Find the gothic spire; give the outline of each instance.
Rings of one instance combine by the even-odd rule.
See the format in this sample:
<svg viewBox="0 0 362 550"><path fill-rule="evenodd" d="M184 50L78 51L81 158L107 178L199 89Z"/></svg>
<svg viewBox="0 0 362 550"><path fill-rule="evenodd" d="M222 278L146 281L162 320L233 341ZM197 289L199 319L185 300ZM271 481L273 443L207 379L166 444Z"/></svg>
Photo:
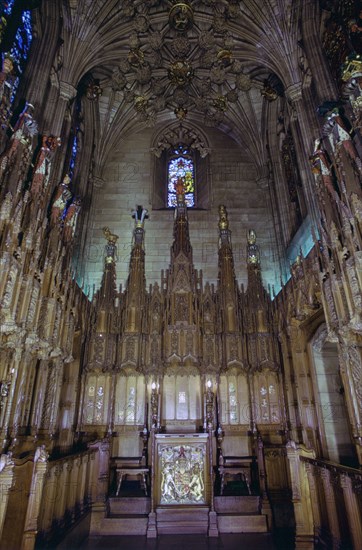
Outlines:
<svg viewBox="0 0 362 550"><path fill-rule="evenodd" d="M177 203L176 201L174 228L174 240L171 251L173 261L182 252L190 261L192 264L192 248L190 243L187 211L187 207L185 201L185 190L183 181L180 177L175 185Z"/></svg>
<svg viewBox="0 0 362 550"><path fill-rule="evenodd" d="M144 222L148 215L148 211L140 205L137 205L136 209L132 212L132 216L135 220L135 226L133 234L133 243L130 261L129 276L128 276L126 293L126 309L125 330L128 332L133 332L141 329L141 317L140 313L141 309L144 304L146 280L145 275L144 229Z"/></svg>
<svg viewBox="0 0 362 550"><path fill-rule="evenodd" d="M231 242L231 233L229 229L229 225L226 207L223 205L219 205L219 221L218 225L219 229L219 286L224 313L225 311L224 325L227 331L232 332L238 330L237 311L236 305L238 301L238 289L235 277L234 264Z"/></svg>

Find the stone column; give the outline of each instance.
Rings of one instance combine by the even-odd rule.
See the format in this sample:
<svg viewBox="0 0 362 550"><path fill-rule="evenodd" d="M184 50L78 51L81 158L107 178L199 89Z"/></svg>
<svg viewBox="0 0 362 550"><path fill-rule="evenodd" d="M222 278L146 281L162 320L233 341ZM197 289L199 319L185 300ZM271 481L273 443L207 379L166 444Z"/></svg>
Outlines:
<svg viewBox="0 0 362 550"><path fill-rule="evenodd" d="M9 492L12 486L14 479L14 462L11 453L0 455L0 541L2 538L3 528L6 515L9 497Z"/></svg>
<svg viewBox="0 0 362 550"><path fill-rule="evenodd" d="M340 371L344 389L349 420L351 428L351 432L353 437L359 464L362 465L362 375L362 367L361 348L356 345L340 342Z"/></svg>
<svg viewBox="0 0 362 550"><path fill-rule="evenodd" d="M316 537L320 535L322 522L321 521L321 516L319 506L318 490L315 478L315 467L309 463L305 463L304 465L307 475L309 487L310 497L313 515L314 527L314 532Z"/></svg>
<svg viewBox="0 0 362 550"><path fill-rule="evenodd" d="M303 100L301 81L290 86L285 90L286 96L292 106L291 121L291 128L294 142L296 148L299 170L303 184L304 193L309 214L311 215L312 221L316 225L319 218L318 215L317 201L315 195L315 183L310 164L308 159L312 151L313 140L320 135L320 131L316 115L312 115L311 111L313 106L308 111Z"/></svg>
<svg viewBox="0 0 362 550"><path fill-rule="evenodd" d="M34 459L34 465L29 497L22 541L21 550L32 550L34 549L39 527L39 517L41 505L43 497L43 492L45 480L45 476L48 465L48 455L45 450L44 446L37 448Z"/></svg>
<svg viewBox="0 0 362 550"><path fill-rule="evenodd" d="M307 452L296 445L294 441L289 441L287 445L287 455L288 459L292 491L292 499L294 510L296 526L295 543L296 550L314 550L314 530L309 489L306 473L304 468L304 464L300 460L300 456Z"/></svg>
<svg viewBox="0 0 362 550"><path fill-rule="evenodd" d="M341 538L337 511L333 486L331 482L331 472L325 468L321 470L321 475L323 484L327 513L328 517L329 529L332 536L332 549L338 550L340 546Z"/></svg>
<svg viewBox="0 0 362 550"><path fill-rule="evenodd" d="M361 480L359 480L359 487L353 485L353 483L350 477L344 474L340 476L341 487L342 487L345 505L347 512L348 523L354 548L358 549L362 547L362 525L361 508L360 504L361 500Z"/></svg>

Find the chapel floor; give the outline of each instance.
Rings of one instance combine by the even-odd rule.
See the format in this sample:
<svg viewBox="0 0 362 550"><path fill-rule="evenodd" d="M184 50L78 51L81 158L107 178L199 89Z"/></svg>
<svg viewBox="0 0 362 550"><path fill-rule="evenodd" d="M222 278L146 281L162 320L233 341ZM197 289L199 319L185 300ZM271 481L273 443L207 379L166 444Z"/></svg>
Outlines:
<svg viewBox="0 0 362 550"><path fill-rule="evenodd" d="M160 536L156 539L150 539L140 536L117 536L95 537L88 538L79 548L82 550L292 550L294 546L289 543L287 539L283 540L283 537L279 537L277 543L270 534L225 534L215 538L209 538L203 535L166 535Z"/></svg>

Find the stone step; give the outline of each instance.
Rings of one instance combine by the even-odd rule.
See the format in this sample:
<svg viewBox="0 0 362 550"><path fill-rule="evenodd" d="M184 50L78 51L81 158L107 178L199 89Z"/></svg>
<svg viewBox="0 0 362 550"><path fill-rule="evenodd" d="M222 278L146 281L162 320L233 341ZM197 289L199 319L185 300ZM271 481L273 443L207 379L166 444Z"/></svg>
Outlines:
<svg viewBox="0 0 362 550"><path fill-rule="evenodd" d="M156 510L157 528L158 534L207 534L209 518L209 507L195 507L164 508L157 508Z"/></svg>
<svg viewBox="0 0 362 550"><path fill-rule="evenodd" d="M99 528L99 533L105 536L110 535L130 535L141 536L146 535L148 522L148 516L143 516L138 515L131 517L117 517L105 518L101 520Z"/></svg>
<svg viewBox="0 0 362 550"><path fill-rule="evenodd" d="M150 498L146 497L120 497L122 498L114 497L109 497L109 511L110 515L137 514L143 515L149 513L151 508Z"/></svg>
<svg viewBox="0 0 362 550"><path fill-rule="evenodd" d="M218 514L220 513L224 514L226 513L249 514L253 514L257 515L260 511L260 496L220 496L214 498L214 502L215 510Z"/></svg>
<svg viewBox="0 0 362 550"><path fill-rule="evenodd" d="M217 523L218 521L218 528L220 533L264 533L268 532L267 516L263 515L245 514L247 515L229 514L218 514Z"/></svg>

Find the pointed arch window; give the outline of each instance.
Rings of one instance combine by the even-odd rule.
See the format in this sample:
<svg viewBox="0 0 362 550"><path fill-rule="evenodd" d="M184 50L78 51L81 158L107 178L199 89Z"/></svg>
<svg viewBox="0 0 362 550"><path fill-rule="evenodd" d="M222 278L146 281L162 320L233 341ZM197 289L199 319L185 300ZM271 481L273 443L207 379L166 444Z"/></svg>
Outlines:
<svg viewBox="0 0 362 550"><path fill-rule="evenodd" d="M195 207L195 165L194 158L188 147L181 145L170 150L168 154L167 173L167 206L171 208L176 206L176 184L181 181L185 190L185 199L186 205L190 208Z"/></svg>

